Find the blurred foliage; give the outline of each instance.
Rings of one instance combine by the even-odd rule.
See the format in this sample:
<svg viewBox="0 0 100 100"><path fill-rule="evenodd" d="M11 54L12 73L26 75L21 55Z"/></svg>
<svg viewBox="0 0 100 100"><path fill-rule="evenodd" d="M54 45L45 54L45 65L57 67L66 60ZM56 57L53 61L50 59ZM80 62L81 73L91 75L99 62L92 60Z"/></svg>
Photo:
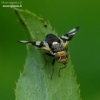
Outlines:
<svg viewBox="0 0 100 100"><path fill-rule="evenodd" d="M67 0L60 1L56 0L29 0L31 1L25 0L21 0L22 2L22 9L27 9L31 11L36 13L37 15L41 16L45 19L50 21L51 25L55 28L57 33L59 33L59 35L63 34L67 32L74 27L79 26L80 26L80 30L69 44L69 49L71 56L72 62L75 67L75 70L77 75L78 83L80 83L81 93L83 100L99 100L100 98L100 77L99 79L100 73L100 62L99 64L100 56L100 42L99 44L100 38L100 8L100 1L98 0L83 0L85 1L75 0L71 1ZM16 20L17 20L17 18L15 14L11 8L3 8L2 5L3 5L1 2L0 9L0 47L1 45L0 54L0 100L13 100L15 99L14 90L16 84L15 84L19 76L20 71L22 71L24 66L25 60L27 54L25 45L20 45L16 42L17 40L26 39L25 32L21 26ZM9 0L5 0L6 2L11 1Z"/></svg>

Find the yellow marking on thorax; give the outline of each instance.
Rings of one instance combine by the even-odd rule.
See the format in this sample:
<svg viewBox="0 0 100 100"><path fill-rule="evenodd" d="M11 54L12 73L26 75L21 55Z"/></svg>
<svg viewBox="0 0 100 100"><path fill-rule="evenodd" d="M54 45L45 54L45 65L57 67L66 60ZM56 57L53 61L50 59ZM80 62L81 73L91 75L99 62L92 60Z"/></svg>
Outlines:
<svg viewBox="0 0 100 100"><path fill-rule="evenodd" d="M58 42L53 42L53 46L55 44L58 44Z"/></svg>

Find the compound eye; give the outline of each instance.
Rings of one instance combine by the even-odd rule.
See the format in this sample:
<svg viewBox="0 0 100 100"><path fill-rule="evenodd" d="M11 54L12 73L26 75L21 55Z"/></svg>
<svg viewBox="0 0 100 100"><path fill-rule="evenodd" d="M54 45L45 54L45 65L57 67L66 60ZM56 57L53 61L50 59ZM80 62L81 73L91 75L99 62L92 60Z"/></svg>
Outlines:
<svg viewBox="0 0 100 100"><path fill-rule="evenodd" d="M69 56L64 52L59 52L61 53L57 53L56 56L55 54L56 60L62 61L60 60L65 59Z"/></svg>

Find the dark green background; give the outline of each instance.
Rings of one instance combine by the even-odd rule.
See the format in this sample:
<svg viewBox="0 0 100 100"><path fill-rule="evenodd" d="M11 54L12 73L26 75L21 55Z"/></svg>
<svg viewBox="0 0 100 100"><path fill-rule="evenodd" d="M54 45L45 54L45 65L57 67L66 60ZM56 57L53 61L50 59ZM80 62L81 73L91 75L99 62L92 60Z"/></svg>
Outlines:
<svg viewBox="0 0 100 100"><path fill-rule="evenodd" d="M80 29L73 39L70 43L69 45L69 49L71 57L77 76L78 83L80 83L81 96L83 100L100 100L100 0L83 0L85 1L79 0L29 0L21 0L22 2L22 9L27 9L35 13L40 16L42 16L45 20L49 20L51 24L56 30L56 31L59 35L63 34L67 32L71 29L77 26L80 26ZM25 45L21 45L16 42L18 40L26 39L25 34L25 32L21 26L20 23L17 22L17 18L12 8L4 8L2 7L2 3L0 1L0 54L0 100L13 100L15 99L14 90L16 86L15 86L18 79L20 73L23 69L23 68L27 54L26 48ZM9 0L4 0L7 1L11 1Z"/></svg>

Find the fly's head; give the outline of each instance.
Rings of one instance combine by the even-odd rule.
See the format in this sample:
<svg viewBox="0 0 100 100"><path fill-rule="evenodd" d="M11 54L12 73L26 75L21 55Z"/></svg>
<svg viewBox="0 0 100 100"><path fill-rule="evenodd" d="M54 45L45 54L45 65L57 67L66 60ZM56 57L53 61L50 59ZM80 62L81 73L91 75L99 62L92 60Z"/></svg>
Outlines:
<svg viewBox="0 0 100 100"><path fill-rule="evenodd" d="M64 63L62 64L66 65L66 61L68 57L68 53L67 55L66 51L59 51L61 52L57 52L55 56L56 60L60 63Z"/></svg>

